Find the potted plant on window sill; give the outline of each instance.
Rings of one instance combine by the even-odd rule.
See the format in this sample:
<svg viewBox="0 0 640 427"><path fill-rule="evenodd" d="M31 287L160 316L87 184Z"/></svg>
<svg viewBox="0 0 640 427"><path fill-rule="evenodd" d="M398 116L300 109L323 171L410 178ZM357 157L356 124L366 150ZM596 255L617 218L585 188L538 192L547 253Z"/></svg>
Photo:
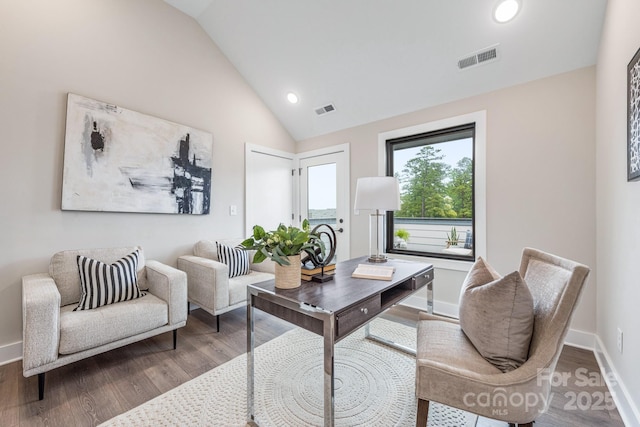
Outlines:
<svg viewBox="0 0 640 427"><path fill-rule="evenodd" d="M457 247L459 238L458 237L457 232L455 227L452 227L450 233L447 233L447 242L446 240L447 245L446 247L448 248L452 246L453 246Z"/></svg>
<svg viewBox="0 0 640 427"><path fill-rule="evenodd" d="M402 229L397 229L394 234L395 234L396 238L395 247L401 249L406 249L407 247L407 243L410 236L409 232L407 230L400 228Z"/></svg>
<svg viewBox="0 0 640 427"><path fill-rule="evenodd" d="M280 224L276 230L267 232L259 225L253 226L253 235L242 242L242 246L250 250L256 250L253 260L254 263L259 263L269 258L275 262L275 287L282 289L292 289L301 286L301 263L300 256L302 252L316 253L319 249L324 256L325 246L319 235L310 232L309 221L305 218L301 228Z"/></svg>

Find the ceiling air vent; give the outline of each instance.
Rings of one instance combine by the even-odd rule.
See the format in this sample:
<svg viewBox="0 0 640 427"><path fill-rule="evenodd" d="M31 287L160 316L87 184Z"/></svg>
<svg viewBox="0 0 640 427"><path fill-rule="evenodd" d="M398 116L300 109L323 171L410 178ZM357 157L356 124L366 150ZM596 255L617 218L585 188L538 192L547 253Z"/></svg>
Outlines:
<svg viewBox="0 0 640 427"><path fill-rule="evenodd" d="M461 70L479 65L485 63L492 62L499 59L498 43L496 45L483 49L472 54L458 61L458 68Z"/></svg>
<svg viewBox="0 0 640 427"><path fill-rule="evenodd" d="M327 104L327 105L320 107L314 109L315 113L320 116L321 115L322 115L335 111L335 106L332 104Z"/></svg>

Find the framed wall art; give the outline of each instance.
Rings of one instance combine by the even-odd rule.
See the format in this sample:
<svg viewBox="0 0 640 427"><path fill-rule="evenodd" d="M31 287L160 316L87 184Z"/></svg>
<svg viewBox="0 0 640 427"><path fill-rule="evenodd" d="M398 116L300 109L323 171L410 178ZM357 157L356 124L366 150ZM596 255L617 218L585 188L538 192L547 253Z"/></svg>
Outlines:
<svg viewBox="0 0 640 427"><path fill-rule="evenodd" d="M68 97L65 139L62 202L62 210L189 214L208 214L210 210L212 167L212 135L206 132L70 93Z"/></svg>
<svg viewBox="0 0 640 427"><path fill-rule="evenodd" d="M640 49L638 49L633 58L628 64L627 75L628 80L627 103L627 170L628 174L627 181L634 181L640 179Z"/></svg>

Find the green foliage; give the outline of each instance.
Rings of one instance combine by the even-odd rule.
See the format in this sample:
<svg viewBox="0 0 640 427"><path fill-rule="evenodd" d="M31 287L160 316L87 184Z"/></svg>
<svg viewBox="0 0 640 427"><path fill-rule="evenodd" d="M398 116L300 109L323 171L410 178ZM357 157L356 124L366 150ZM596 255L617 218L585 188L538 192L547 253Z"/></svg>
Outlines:
<svg viewBox="0 0 640 427"><path fill-rule="evenodd" d="M472 186L473 182L473 165L470 158L465 157L459 161L456 168L452 170L450 176L451 180L447 186L447 194L451 197L453 210L455 210L459 218L471 218L473 210L473 190Z"/></svg>
<svg viewBox="0 0 640 427"><path fill-rule="evenodd" d="M452 227L451 232L447 234L447 240L448 246L457 246L458 244L458 237L457 232L455 227Z"/></svg>
<svg viewBox="0 0 640 427"><path fill-rule="evenodd" d="M438 218L471 218L473 210L472 186L473 174L473 168L472 159L465 157L459 161L456 168L453 168L442 161L441 150L427 144L420 150L416 156L405 164L405 168L396 175L403 187L402 202L401 210L394 214L399 217Z"/></svg>
<svg viewBox="0 0 640 427"><path fill-rule="evenodd" d="M273 231L266 232L263 227L256 225L253 228L253 235L242 242L241 245L247 249L252 250L256 250L253 260L254 263L259 263L269 258L280 265L289 265L290 263L287 257L291 255L298 255L304 252L312 253L319 248L324 256L325 246L319 235L310 232L309 220L305 219L302 224L302 229L281 224Z"/></svg>
<svg viewBox="0 0 640 427"><path fill-rule="evenodd" d="M408 240L410 236L409 232L406 230L401 228L395 231L395 236L403 240L408 241Z"/></svg>

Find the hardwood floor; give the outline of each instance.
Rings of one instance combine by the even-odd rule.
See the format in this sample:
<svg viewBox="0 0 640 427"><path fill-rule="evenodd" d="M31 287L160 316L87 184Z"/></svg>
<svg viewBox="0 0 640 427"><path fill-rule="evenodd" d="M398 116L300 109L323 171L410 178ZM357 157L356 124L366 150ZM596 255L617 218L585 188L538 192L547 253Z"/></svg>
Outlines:
<svg viewBox="0 0 640 427"><path fill-rule="evenodd" d="M43 401L38 401L37 377L23 378L21 361L0 366L0 427L23 426L94 426L143 403L241 354L246 351L246 310L238 309L221 316L219 333L215 333L215 318L199 309L192 312L185 327L178 331L178 350L172 350L172 334L167 333L50 371L46 374L45 397ZM592 352L566 346L558 363L558 373L569 372L575 376L565 384L552 388L553 396L548 412L537 420L534 427L561 426L624 426L616 410L579 409L587 403L585 394L581 400L572 398L587 390L589 398L607 392L606 386L598 384L586 388L576 385L575 373L578 368L586 368L590 374L600 375ZM256 341L258 345L278 336L293 328L287 323L256 310ZM405 309L395 309L385 316L409 324L414 321L413 313ZM478 422L478 427L495 427L508 425L482 418Z"/></svg>

